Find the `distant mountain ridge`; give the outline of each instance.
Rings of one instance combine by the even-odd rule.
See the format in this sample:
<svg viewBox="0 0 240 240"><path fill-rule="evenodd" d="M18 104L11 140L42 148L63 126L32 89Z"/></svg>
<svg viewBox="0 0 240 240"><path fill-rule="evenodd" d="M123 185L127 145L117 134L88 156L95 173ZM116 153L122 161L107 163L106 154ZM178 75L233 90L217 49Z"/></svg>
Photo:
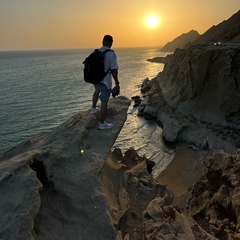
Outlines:
<svg viewBox="0 0 240 240"><path fill-rule="evenodd" d="M166 52L174 52L176 48L184 48L186 45L187 44L194 42L196 40L197 40L200 35L196 30L192 30L187 33L183 33L183 34L176 38L172 41L167 43L161 50L161 51Z"/></svg>
<svg viewBox="0 0 240 240"><path fill-rule="evenodd" d="M228 19L222 22L215 26L215 25L210 28L204 33L201 36L197 31L193 30L189 32L181 35L165 45L164 46L160 51L167 52L173 52L178 48L187 48L191 45L202 44L208 44L222 42L240 42L240 10L237 12Z"/></svg>
<svg viewBox="0 0 240 240"><path fill-rule="evenodd" d="M216 25L213 26L209 29L203 34L199 36L199 38L195 40L192 44L194 45L199 44L207 44L219 42L240 42L240 10L228 19L215 26Z"/></svg>

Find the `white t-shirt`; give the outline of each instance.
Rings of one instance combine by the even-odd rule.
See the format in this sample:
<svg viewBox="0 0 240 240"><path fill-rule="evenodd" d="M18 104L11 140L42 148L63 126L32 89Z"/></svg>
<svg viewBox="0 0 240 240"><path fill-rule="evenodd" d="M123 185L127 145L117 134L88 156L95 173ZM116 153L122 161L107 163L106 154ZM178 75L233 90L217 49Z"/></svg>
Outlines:
<svg viewBox="0 0 240 240"><path fill-rule="evenodd" d="M110 69L118 69L117 57L114 51L108 51L105 55L104 61L105 67L105 72L106 72ZM112 76L111 74L107 74L103 80L102 82L110 89L112 88ZM102 46L99 50L102 52L109 48L105 46Z"/></svg>

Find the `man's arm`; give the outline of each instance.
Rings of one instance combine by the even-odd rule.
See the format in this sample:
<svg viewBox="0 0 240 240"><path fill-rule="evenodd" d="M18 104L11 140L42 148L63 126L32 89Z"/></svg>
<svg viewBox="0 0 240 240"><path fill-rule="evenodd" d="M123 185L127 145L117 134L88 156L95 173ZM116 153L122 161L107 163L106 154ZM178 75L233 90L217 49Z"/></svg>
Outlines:
<svg viewBox="0 0 240 240"><path fill-rule="evenodd" d="M118 69L113 69L112 68L111 73L116 85L119 85L118 76Z"/></svg>

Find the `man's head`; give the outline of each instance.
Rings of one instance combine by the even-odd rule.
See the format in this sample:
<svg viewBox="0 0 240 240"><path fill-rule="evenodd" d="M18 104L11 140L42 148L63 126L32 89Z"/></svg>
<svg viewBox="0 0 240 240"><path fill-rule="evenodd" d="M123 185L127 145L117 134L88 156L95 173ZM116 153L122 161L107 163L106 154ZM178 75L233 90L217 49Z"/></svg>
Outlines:
<svg viewBox="0 0 240 240"><path fill-rule="evenodd" d="M103 46L107 46L107 47L111 48L113 41L113 39L111 35L105 35L102 42Z"/></svg>

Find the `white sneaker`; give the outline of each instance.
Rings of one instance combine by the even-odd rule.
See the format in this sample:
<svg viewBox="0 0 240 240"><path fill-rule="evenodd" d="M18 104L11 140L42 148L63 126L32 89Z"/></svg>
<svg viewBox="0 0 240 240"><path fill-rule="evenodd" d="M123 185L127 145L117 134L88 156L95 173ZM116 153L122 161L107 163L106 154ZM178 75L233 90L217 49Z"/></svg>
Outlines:
<svg viewBox="0 0 240 240"><path fill-rule="evenodd" d="M93 114L94 114L98 112L100 110L98 108L94 108L92 107L90 111L92 115Z"/></svg>
<svg viewBox="0 0 240 240"><path fill-rule="evenodd" d="M107 129L108 129L112 128L113 124L109 123L107 123L106 121L103 123L99 123L98 129L102 130Z"/></svg>

